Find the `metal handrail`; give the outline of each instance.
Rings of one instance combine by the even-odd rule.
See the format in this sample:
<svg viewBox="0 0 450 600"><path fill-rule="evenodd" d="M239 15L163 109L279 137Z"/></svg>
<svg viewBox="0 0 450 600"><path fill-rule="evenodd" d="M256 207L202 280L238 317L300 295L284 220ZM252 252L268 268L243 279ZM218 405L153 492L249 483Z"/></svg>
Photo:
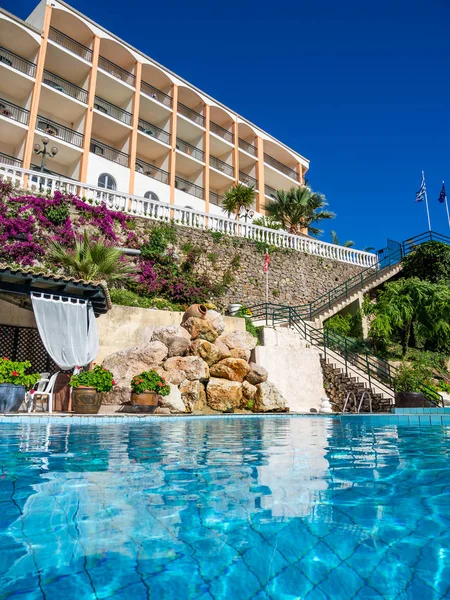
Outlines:
<svg viewBox="0 0 450 600"><path fill-rule="evenodd" d="M178 113L186 117L197 124L203 127L205 123L205 117L193 109L179 102L178 103Z"/></svg>
<svg viewBox="0 0 450 600"><path fill-rule="evenodd" d="M8 165L15 167L21 167L23 161L2 152L0 152L0 163Z"/></svg>
<svg viewBox="0 0 450 600"><path fill-rule="evenodd" d="M102 98L98 96L95 96L94 107L97 111L101 112L110 116L128 125L131 125L132 119L132 114Z"/></svg>
<svg viewBox="0 0 450 600"><path fill-rule="evenodd" d="M238 140L238 144L239 148L240 148L246 152L256 157L257 155L257 149L255 145L248 142L240 138Z"/></svg>
<svg viewBox="0 0 450 600"><path fill-rule="evenodd" d="M193 145L177 137L176 144L176 149L196 159L204 162L204 152L200 149Z"/></svg>
<svg viewBox="0 0 450 600"><path fill-rule="evenodd" d="M362 393L361 397L357 412L360 413L360 410L364 400L366 396L368 397L369 401L369 412L372 413L372 393L369 391L371 390L366 390Z"/></svg>
<svg viewBox="0 0 450 600"><path fill-rule="evenodd" d="M129 155L93 138L92 137L90 147L90 152L101 156L106 159L119 164L123 166L128 167Z"/></svg>
<svg viewBox="0 0 450 600"><path fill-rule="evenodd" d="M222 160L210 155L210 166L232 177L234 177L234 166L230 165Z"/></svg>
<svg viewBox="0 0 450 600"><path fill-rule="evenodd" d="M5 116L25 125L27 125L29 120L29 111L17 105L2 98L0 98L0 116Z"/></svg>
<svg viewBox="0 0 450 600"><path fill-rule="evenodd" d="M166 171L138 157L137 156L135 167L136 172L148 176L165 184L169 184L169 173Z"/></svg>
<svg viewBox="0 0 450 600"><path fill-rule="evenodd" d="M175 187L180 190L197 197L198 198L203 199L204 195L204 188L193 183L179 176L175 176Z"/></svg>
<svg viewBox="0 0 450 600"><path fill-rule="evenodd" d="M44 75L42 83L47 85L63 93L84 103L87 103L88 95L88 91L68 81L63 78L52 73L44 69Z"/></svg>
<svg viewBox="0 0 450 600"><path fill-rule="evenodd" d="M276 194L277 190L266 184L265 185L265 195L270 197L272 198L276 198Z"/></svg>
<svg viewBox="0 0 450 600"><path fill-rule="evenodd" d="M217 206L221 206L223 197L218 194L218 193L211 191L209 192L210 198L210 203L215 205Z"/></svg>
<svg viewBox="0 0 450 600"><path fill-rule="evenodd" d="M243 172L244 171L239 171L239 181L245 185L248 186L252 187L257 188L257 179L248 174Z"/></svg>
<svg viewBox="0 0 450 600"><path fill-rule="evenodd" d="M342 411L342 414L344 414L348 403L349 403L351 397L352 399L353 397L355 409L355 413L357 412L356 407L356 402L357 402L355 393L353 391L349 391L347 394Z"/></svg>
<svg viewBox="0 0 450 600"><path fill-rule="evenodd" d="M92 50L70 37L53 27L50 27L49 34L49 39L73 53L79 56L88 62L92 62Z"/></svg>
<svg viewBox="0 0 450 600"><path fill-rule="evenodd" d="M234 143L234 134L228 130L219 125L212 121L210 121L210 131L215 134L232 143Z"/></svg>
<svg viewBox="0 0 450 600"><path fill-rule="evenodd" d="M36 68L36 64L32 62L27 60L11 51L1 46L0 47L0 62L9 66L31 77L34 77Z"/></svg>
<svg viewBox="0 0 450 600"><path fill-rule="evenodd" d="M41 115L37 115L36 128L37 130L47 133L49 135L65 141L78 147L82 147L83 143L84 135L78 132L58 123Z"/></svg>
<svg viewBox="0 0 450 600"><path fill-rule="evenodd" d="M285 174L289 177L297 181L298 181L298 176L297 172L293 169L282 163L278 160L268 154L264 153L264 162L269 165L273 167L279 171Z"/></svg>
<svg viewBox="0 0 450 600"><path fill-rule="evenodd" d="M138 124L138 130L147 135L155 138L167 144L170 144L170 133L144 120L139 117Z"/></svg>
<svg viewBox="0 0 450 600"><path fill-rule="evenodd" d="M172 97L153 86L142 80L141 85L141 92L152 99L157 101L169 107L173 106L172 105Z"/></svg>
<svg viewBox="0 0 450 600"><path fill-rule="evenodd" d="M112 75L118 79L134 87L135 81L135 75L129 72L123 68L102 56L99 56L98 67Z"/></svg>

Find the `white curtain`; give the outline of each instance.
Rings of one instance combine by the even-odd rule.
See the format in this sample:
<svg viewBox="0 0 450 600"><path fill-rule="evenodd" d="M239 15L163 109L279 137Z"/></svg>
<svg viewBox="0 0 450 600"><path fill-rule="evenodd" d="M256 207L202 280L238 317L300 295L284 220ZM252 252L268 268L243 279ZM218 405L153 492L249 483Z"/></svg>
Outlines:
<svg viewBox="0 0 450 600"><path fill-rule="evenodd" d="M97 325L92 305L89 301L74 299L65 299L56 295L45 296L40 293L32 292L31 296L33 309L41 339L47 351L56 364L63 370L68 370L78 366L85 366L95 359L98 353L98 336Z"/></svg>

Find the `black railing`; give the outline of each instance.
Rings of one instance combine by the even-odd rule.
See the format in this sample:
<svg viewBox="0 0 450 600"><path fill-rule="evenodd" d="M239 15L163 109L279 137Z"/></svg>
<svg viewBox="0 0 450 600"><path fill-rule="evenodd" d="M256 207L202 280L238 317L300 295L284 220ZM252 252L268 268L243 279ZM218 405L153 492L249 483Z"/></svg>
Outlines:
<svg viewBox="0 0 450 600"><path fill-rule="evenodd" d="M29 120L29 111L19 106L4 99L0 98L0 115L5 116L25 125L27 125Z"/></svg>
<svg viewBox="0 0 450 600"><path fill-rule="evenodd" d="M16 158L2 152L0 152L0 164L4 164L15 167L22 167L22 160Z"/></svg>
<svg viewBox="0 0 450 600"><path fill-rule="evenodd" d="M197 159L197 160L204 161L204 154L203 150L197 148L193 145L177 137L176 144L176 148L182 152Z"/></svg>
<svg viewBox="0 0 450 600"><path fill-rule="evenodd" d="M276 190L270 186L266 184L265 187L265 195L268 196L272 198L276 198Z"/></svg>
<svg viewBox="0 0 450 600"><path fill-rule="evenodd" d="M175 176L175 187L178 189L196 197L202 199L204 198L204 189L200 186L197 185L179 176Z"/></svg>
<svg viewBox="0 0 450 600"><path fill-rule="evenodd" d="M84 135L80 133L38 114L35 128L49 135L65 141L78 147L82 147Z"/></svg>
<svg viewBox="0 0 450 600"><path fill-rule="evenodd" d="M92 50L63 33L56 29L50 26L49 35L49 39L53 41L64 48L77 55L89 62L92 62Z"/></svg>
<svg viewBox="0 0 450 600"><path fill-rule="evenodd" d="M128 167L129 155L123 152L117 150L112 147L107 145L92 138L89 151L113 162L115 162L123 166Z"/></svg>
<svg viewBox="0 0 450 600"><path fill-rule="evenodd" d="M228 130L217 124L212 121L210 123L210 131L215 134L232 143L234 143L234 134Z"/></svg>
<svg viewBox="0 0 450 600"><path fill-rule="evenodd" d="M170 144L170 133L142 119L138 119L138 130L147 135L155 138L167 144Z"/></svg>
<svg viewBox="0 0 450 600"><path fill-rule="evenodd" d="M135 84L135 75L131 73L107 59L99 55L98 67L112 75L116 78L132 86L136 85Z"/></svg>
<svg viewBox="0 0 450 600"><path fill-rule="evenodd" d="M215 205L218 206L222 206L222 201L223 197L216 193L217 192L210 191L209 195L209 199L210 203Z"/></svg>
<svg viewBox="0 0 450 600"><path fill-rule="evenodd" d="M148 176L161 182L169 185L169 173L160 168L153 165L137 157L135 167L136 172Z"/></svg>
<svg viewBox="0 0 450 600"><path fill-rule="evenodd" d="M185 105L179 102L178 103L178 113L184 116L195 123L201 126L204 126L205 120L204 116L196 111Z"/></svg>
<svg viewBox="0 0 450 600"><path fill-rule="evenodd" d="M210 156L210 166L232 177L234 177L234 170L233 166L228 164L220 159L217 158L213 156Z"/></svg>
<svg viewBox="0 0 450 600"><path fill-rule="evenodd" d="M238 140L239 149L240 148L246 152L254 156L257 156L257 149L255 145L248 142L240 138Z"/></svg>
<svg viewBox="0 0 450 600"><path fill-rule="evenodd" d="M94 107L97 111L101 112L110 116L128 125L131 125L132 119L132 114L101 98L95 95Z"/></svg>
<svg viewBox="0 0 450 600"><path fill-rule="evenodd" d="M86 90L44 69L43 83L52 88L84 103L87 103L88 93Z"/></svg>
<svg viewBox="0 0 450 600"><path fill-rule="evenodd" d="M31 77L34 77L36 68L35 64L27 60L5 48L0 46L0 63L5 64Z"/></svg>
<svg viewBox="0 0 450 600"><path fill-rule="evenodd" d="M172 105L172 100L171 96L165 93L144 81L141 81L141 92L153 99L169 107L173 106Z"/></svg>
<svg viewBox="0 0 450 600"><path fill-rule="evenodd" d="M264 162L269 165L275 168L275 169L298 181L298 176L297 172L293 169L282 163L276 159L265 153L264 154Z"/></svg>
<svg viewBox="0 0 450 600"><path fill-rule="evenodd" d="M247 186L257 188L257 180L253 177L252 176L241 171L239 171L239 181Z"/></svg>

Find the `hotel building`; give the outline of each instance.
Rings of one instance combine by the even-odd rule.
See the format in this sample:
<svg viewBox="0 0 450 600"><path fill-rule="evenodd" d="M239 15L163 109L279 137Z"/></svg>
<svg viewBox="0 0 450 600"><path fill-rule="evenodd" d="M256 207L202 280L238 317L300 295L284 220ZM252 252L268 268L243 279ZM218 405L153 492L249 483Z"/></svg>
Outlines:
<svg viewBox="0 0 450 600"><path fill-rule="evenodd" d="M46 172L96 186L214 214L221 214L221 195L237 181L257 189L255 208L259 213L275 191L301 185L309 164L308 160L245 119L101 27L62 1L42 0L25 22L5 11L0 10L0 163L22 168L39 170L42 162L33 149L47 136L48 148L57 147L57 154L45 160Z"/></svg>

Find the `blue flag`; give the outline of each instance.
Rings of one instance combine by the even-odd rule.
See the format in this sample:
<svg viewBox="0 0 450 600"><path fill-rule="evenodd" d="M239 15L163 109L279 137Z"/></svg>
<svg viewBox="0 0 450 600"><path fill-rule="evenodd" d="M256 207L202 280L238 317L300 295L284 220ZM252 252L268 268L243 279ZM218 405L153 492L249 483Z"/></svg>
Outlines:
<svg viewBox="0 0 450 600"><path fill-rule="evenodd" d="M421 185L418 192L416 194L416 202L420 202L424 200L426 193L426 189L424 176L424 172L422 172L422 180Z"/></svg>
<svg viewBox="0 0 450 600"><path fill-rule="evenodd" d="M442 188L440 192L440 194L438 200L440 203L444 203L444 202L446 199L446 192L444 182L442 184Z"/></svg>

